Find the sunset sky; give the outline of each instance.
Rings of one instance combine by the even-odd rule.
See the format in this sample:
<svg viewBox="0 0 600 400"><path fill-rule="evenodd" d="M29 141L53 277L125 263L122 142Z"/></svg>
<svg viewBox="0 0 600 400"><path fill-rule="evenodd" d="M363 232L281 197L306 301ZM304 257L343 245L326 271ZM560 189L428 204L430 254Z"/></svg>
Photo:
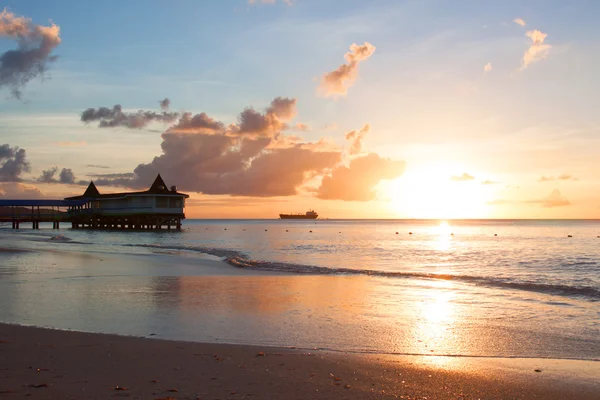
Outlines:
<svg viewBox="0 0 600 400"><path fill-rule="evenodd" d="M9 0L0 20L0 196L16 198L59 198L82 193L93 179L101 192L146 189L159 171L167 183L191 195L186 208L187 218L276 218L279 212L302 212L314 208L323 218L600 218L600 124L599 101L600 30L597 26L600 4L595 1L408 1L300 0L158 1L140 0L92 2L62 0L58 2Z"/></svg>

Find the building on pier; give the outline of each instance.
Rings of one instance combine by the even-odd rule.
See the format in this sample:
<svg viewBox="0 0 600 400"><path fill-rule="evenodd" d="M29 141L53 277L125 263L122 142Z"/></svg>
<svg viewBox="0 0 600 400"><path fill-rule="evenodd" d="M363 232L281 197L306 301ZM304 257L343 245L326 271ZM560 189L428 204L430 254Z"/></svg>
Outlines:
<svg viewBox="0 0 600 400"><path fill-rule="evenodd" d="M59 200L40 199L26 200L0 199L0 227L5 223L12 223L12 229L19 229L23 223L31 223L32 229L39 229L39 224L52 222L55 229L59 228L61 222L71 223L71 227L75 229L101 229L142 230L181 229L181 222L185 217L184 210L187 194L178 192L175 186L168 188L159 174L149 189L145 191L101 194L92 181L83 194Z"/></svg>
<svg viewBox="0 0 600 400"><path fill-rule="evenodd" d="M144 191L101 194L92 181L82 195L65 198L65 201L78 201L85 200L85 204L78 204L68 208L67 213L73 229L131 229L140 230L181 229L181 221L186 218L184 212L185 200L189 195L177 191L175 185L168 188L159 173L155 180L148 190Z"/></svg>

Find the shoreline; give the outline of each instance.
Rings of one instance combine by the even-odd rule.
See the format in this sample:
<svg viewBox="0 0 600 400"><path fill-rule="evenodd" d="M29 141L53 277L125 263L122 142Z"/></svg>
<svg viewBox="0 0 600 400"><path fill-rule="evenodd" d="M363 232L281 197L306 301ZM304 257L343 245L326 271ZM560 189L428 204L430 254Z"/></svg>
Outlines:
<svg viewBox="0 0 600 400"><path fill-rule="evenodd" d="M596 361L544 359L420 356L317 351L249 345L189 342L95 333L88 333L0 323L0 397L21 398L27 396L49 398L110 398L115 397L197 399L281 398L298 399L376 398L437 399L472 398L500 399L517 398L540 398L596 399L600 388L600 363ZM118 386L128 390L115 390Z"/></svg>

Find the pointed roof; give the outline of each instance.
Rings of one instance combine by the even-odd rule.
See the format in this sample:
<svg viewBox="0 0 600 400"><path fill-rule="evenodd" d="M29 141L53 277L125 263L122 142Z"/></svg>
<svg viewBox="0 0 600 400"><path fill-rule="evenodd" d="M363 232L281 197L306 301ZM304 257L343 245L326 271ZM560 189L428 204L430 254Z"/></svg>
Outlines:
<svg viewBox="0 0 600 400"><path fill-rule="evenodd" d="M175 187L169 188L166 185L159 173L149 189L145 191L100 194L92 180L83 195L65 198L65 200L94 199L98 199L119 198L124 196L133 195L154 194L183 196L185 198L189 198L189 195L184 193L178 192Z"/></svg>
<svg viewBox="0 0 600 400"><path fill-rule="evenodd" d="M168 189L165 183L160 174L158 174L155 180L147 192L150 193L163 193L168 191Z"/></svg>
<svg viewBox="0 0 600 400"><path fill-rule="evenodd" d="M100 194L93 181L91 181L84 193L83 196L83 197L88 198L94 198L100 196Z"/></svg>

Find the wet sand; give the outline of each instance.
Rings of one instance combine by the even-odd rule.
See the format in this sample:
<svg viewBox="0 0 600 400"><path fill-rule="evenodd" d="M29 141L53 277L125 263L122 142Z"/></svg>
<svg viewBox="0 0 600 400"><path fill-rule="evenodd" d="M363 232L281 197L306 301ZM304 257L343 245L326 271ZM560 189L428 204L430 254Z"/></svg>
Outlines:
<svg viewBox="0 0 600 400"><path fill-rule="evenodd" d="M598 399L600 387L600 362L535 359L506 359L427 357L368 355L248 346L196 343L55 330L0 324L0 399L99 399L118 398L143 399L281 399L396 399Z"/></svg>

